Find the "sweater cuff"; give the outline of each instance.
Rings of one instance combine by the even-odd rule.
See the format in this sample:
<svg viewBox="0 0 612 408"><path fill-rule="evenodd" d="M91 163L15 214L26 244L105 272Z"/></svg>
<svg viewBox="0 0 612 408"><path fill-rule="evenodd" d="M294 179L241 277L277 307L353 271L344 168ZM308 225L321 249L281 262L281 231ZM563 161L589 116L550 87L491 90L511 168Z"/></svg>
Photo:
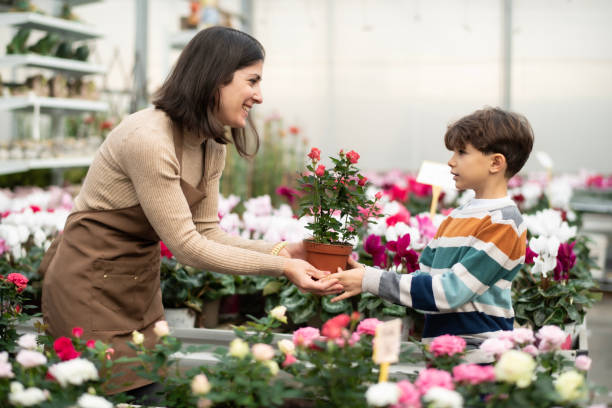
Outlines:
<svg viewBox="0 0 612 408"><path fill-rule="evenodd" d="M262 267L262 274L270 276L280 277L284 275L285 263L290 259L283 256L265 255L266 261Z"/></svg>
<svg viewBox="0 0 612 408"><path fill-rule="evenodd" d="M362 291L371 293L378 296L379 292L380 281L382 274L382 270L367 266L366 265L365 269L362 282Z"/></svg>

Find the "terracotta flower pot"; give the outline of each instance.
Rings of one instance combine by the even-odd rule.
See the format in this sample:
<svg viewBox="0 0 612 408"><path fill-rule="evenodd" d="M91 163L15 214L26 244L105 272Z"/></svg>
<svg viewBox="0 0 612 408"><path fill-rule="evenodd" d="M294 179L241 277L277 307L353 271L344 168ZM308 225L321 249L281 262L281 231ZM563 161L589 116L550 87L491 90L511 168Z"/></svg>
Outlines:
<svg viewBox="0 0 612 408"><path fill-rule="evenodd" d="M329 244L321 243L317 243L311 240L304 240L304 243L307 254L307 261L318 269L325 271L329 271L333 273L337 272L338 267L344 270L347 268L347 263L348 257L352 252L354 248L350 245Z"/></svg>

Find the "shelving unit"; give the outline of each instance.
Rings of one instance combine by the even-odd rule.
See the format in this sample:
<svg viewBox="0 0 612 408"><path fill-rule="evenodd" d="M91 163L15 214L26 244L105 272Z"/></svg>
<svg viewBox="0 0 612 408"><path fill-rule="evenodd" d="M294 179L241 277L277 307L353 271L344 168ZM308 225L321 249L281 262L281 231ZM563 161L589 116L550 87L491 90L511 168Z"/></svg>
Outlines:
<svg viewBox="0 0 612 408"><path fill-rule="evenodd" d="M40 116L44 114L51 115L52 137L62 139L63 135L63 115L87 112L103 112L109 109L108 103L96 100L39 96L32 93L24 95L0 97L0 109L15 112L32 112L32 140L40 140ZM34 12L1 12L0 17L0 26L9 26L17 29L24 28L58 34L62 39L72 41L99 39L103 34L94 27L77 21L71 21ZM12 54L0 57L0 68L9 68L13 76L13 82L17 82L15 73L22 68L37 68L63 74L67 78L78 78L87 75L105 74L105 67L82 61L35 54ZM22 159L3 160L0 166L0 174L6 174L27 171L31 169L53 168L57 169L86 166L91 163L93 157L60 157L58 158ZM72 7L99 1L101 0L61 0Z"/></svg>

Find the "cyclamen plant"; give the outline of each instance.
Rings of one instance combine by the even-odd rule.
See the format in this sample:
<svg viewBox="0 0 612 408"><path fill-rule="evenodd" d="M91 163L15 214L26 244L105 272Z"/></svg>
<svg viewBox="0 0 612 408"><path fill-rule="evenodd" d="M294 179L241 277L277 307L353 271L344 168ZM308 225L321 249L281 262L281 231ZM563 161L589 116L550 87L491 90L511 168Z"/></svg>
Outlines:
<svg viewBox="0 0 612 408"><path fill-rule="evenodd" d="M360 157L358 153L352 150L347 153L341 150L337 157L330 157L334 167L329 169L321 163L320 150L313 147L308 155L310 162L306 167L308 171L299 178L300 189L303 195L300 201L300 216L313 216L314 220L305 227L312 231L314 241L320 243L330 243L349 244L357 237L361 229L370 218L379 216L375 203L381 198L381 194L377 195L373 201L366 196L367 177L361 175L356 167Z"/></svg>

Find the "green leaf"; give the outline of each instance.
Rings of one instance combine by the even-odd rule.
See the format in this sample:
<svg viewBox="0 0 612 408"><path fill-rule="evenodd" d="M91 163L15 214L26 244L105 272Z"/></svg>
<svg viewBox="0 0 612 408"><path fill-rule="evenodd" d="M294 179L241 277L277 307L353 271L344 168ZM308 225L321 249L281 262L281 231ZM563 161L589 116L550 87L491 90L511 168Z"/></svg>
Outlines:
<svg viewBox="0 0 612 408"><path fill-rule="evenodd" d="M281 282L277 280L276 280L268 282L264 287L263 290L263 295L266 296L279 292L282 286Z"/></svg>
<svg viewBox="0 0 612 408"><path fill-rule="evenodd" d="M301 324L307 321L316 314L316 305L314 301L311 301L304 307L294 313L291 313L291 318L295 324Z"/></svg>
<svg viewBox="0 0 612 408"><path fill-rule="evenodd" d="M307 295L298 292L291 296L292 297L287 297L282 300L282 304L286 307L289 312L293 312L302 306L304 306L308 300Z"/></svg>
<svg viewBox="0 0 612 408"><path fill-rule="evenodd" d="M323 296L321 299L321 304L323 309L330 314L335 315L345 312L350 312L351 306L350 302L347 300L343 300L338 302L332 303L331 299L337 295L330 295L328 296Z"/></svg>

